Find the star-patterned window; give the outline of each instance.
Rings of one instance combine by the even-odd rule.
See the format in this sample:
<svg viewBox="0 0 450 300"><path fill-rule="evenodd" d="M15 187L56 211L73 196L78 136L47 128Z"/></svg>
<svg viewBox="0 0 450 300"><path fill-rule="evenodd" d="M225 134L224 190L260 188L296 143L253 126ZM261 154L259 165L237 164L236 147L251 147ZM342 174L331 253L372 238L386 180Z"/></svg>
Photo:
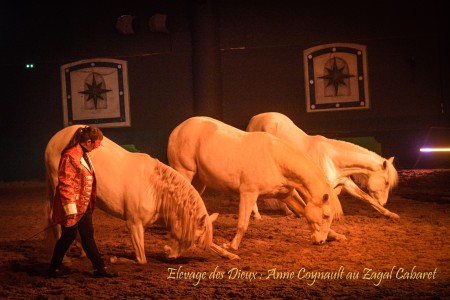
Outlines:
<svg viewBox="0 0 450 300"><path fill-rule="evenodd" d="M317 46L305 50L303 54L304 58L306 99L307 112L327 111L332 110L363 109L369 108L368 78L367 73L367 60L366 47L358 44L336 43Z"/></svg>
<svg viewBox="0 0 450 300"><path fill-rule="evenodd" d="M64 126L78 124L95 125L99 127L107 127L130 126L129 101L127 73L127 62L122 60L101 58L74 62L61 66L61 76L63 95L63 104Z"/></svg>

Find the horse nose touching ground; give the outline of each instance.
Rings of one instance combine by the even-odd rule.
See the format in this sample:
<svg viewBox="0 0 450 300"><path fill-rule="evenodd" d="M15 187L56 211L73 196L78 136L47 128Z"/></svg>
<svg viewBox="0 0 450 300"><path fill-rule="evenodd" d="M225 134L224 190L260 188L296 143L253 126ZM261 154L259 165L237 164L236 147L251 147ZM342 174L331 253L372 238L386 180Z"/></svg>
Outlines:
<svg viewBox="0 0 450 300"><path fill-rule="evenodd" d="M365 174L353 175L351 177L354 182L371 197L377 201L382 206L386 205L389 196L390 186L389 177L386 171L387 165L385 163L381 170L373 172L369 172L370 176Z"/></svg>
<svg viewBox="0 0 450 300"><path fill-rule="evenodd" d="M308 221L312 234L311 235L312 240L314 244L323 245L327 240L333 218L332 210L328 199L328 195L324 195L323 199L324 205L320 206L310 202L305 207L305 211L304 215Z"/></svg>

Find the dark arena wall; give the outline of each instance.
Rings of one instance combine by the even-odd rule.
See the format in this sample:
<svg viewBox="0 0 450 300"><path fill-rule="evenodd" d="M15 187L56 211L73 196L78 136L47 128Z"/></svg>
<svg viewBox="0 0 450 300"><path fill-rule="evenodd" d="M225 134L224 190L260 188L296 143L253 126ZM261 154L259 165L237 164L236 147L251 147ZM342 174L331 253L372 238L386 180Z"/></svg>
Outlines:
<svg viewBox="0 0 450 300"><path fill-rule="evenodd" d="M84 59L109 58L125 60L128 66L130 126L103 128L106 135L119 144L130 145L165 162L168 136L175 126L193 115L209 115L244 130L251 116L268 111L277 111L287 115L308 134L320 134L330 138L376 141L383 157L395 156L397 169L448 167L448 154L420 153L419 149L435 138L434 145L448 147L449 110L448 39L448 18L444 15L443 0L404 4L390 1L330 3L318 1L306 4L300 1L190 1L176 0L120 3L105 1L78 1L68 8L62 3L49 6L21 1L5 4L0 19L5 47L0 63L3 72L1 121L2 147L0 151L2 164L0 181L44 179L43 152L50 137L64 126L61 66ZM345 43L363 45L367 48L367 67L369 108L361 109L308 112L303 50L330 43ZM126 33L118 24L119 16L134 16ZM166 22L154 24L155 16L164 16Z"/></svg>

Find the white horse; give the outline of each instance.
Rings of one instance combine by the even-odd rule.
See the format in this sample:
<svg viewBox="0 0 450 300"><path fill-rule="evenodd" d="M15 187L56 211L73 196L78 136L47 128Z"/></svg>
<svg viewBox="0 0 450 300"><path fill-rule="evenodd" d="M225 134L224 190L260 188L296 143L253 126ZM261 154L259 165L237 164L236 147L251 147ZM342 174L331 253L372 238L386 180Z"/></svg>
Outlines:
<svg viewBox="0 0 450 300"><path fill-rule="evenodd" d="M364 148L348 142L331 139L326 138L322 136L312 136L308 135L294 124L293 121L283 114L274 112L270 112L259 114L252 117L247 127L247 132L265 131L287 141L293 146L300 151L308 154L311 159L315 162L326 175L331 186L335 189L335 193L338 194L343 190L360 200L367 201L371 206L384 215L393 218L399 218L399 216L383 207L387 201L390 190L394 188L398 182L398 175L393 163L393 157L386 159L371 151Z"/></svg>
<svg viewBox="0 0 450 300"><path fill-rule="evenodd" d="M297 215L304 214L311 227L313 242L320 244L324 243L328 235L333 217L342 213L339 201L332 191L323 173L308 159L302 155L286 142L267 133L248 133L211 118L205 117L192 117L176 127L170 135L168 145L168 154L169 164L175 169L189 179L199 192L203 192L206 186L218 191L239 193L240 199L237 232L230 245L227 242L224 246L237 250L244 234L247 230L251 212L258 198L270 197L280 199ZM302 196L308 201L306 205L296 191L300 191Z"/></svg>
<svg viewBox="0 0 450 300"><path fill-rule="evenodd" d="M169 229L169 245L164 246L164 252L168 258L176 258L183 252L196 245L202 249L210 249L220 255L235 259L239 257L219 247L212 242L213 234L212 222L217 218L217 214L209 216L203 201L198 193L187 180L173 169L146 154L128 152L105 136L99 148L89 154L95 167L97 184L97 207L115 217L125 220L130 233L138 264L143 264L147 263L144 247L144 226L161 219ZM51 212L53 197L57 183L57 172L61 153L77 129L81 125L74 125L63 129L54 135L49 141L45 151L45 161L50 200L47 219L51 225ZM55 231L56 239L59 233Z"/></svg>

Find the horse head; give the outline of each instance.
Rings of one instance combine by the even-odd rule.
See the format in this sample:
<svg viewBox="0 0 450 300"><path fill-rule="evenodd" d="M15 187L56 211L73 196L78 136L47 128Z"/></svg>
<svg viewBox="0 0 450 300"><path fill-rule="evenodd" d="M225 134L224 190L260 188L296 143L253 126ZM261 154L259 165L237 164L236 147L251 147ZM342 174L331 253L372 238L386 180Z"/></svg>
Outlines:
<svg viewBox="0 0 450 300"><path fill-rule="evenodd" d="M388 159L383 161L379 170L375 171L368 171L362 174L356 174L352 175L353 181L362 189L363 189L374 199L381 205L384 206L388 200L389 192L397 185L398 181L398 175L393 164L394 156Z"/></svg>
<svg viewBox="0 0 450 300"><path fill-rule="evenodd" d="M177 258L184 252L195 246L199 247L201 249L205 250L209 249L212 243L213 233L212 224L217 218L218 214L216 213L211 215L203 214L200 218L196 218L195 222L191 222L191 229L186 229L178 219L170 228L169 237L169 244L164 246L164 252L167 258ZM194 233L191 237L187 231Z"/></svg>
<svg viewBox="0 0 450 300"><path fill-rule="evenodd" d="M303 214L308 222L311 232L312 243L321 245L326 242L330 229L331 224L334 218L339 218L343 213L339 200L334 193L330 192L329 194L325 194L322 196L310 197L307 203L303 201L296 201L291 198L286 198L285 201L286 205L295 213L299 216L299 213Z"/></svg>
<svg viewBox="0 0 450 300"><path fill-rule="evenodd" d="M304 211L305 216L308 221L311 232L311 236L313 243L321 245L326 242L327 238L334 215L330 198L329 194L324 194L322 199L314 199L306 204ZM332 198L334 194L330 193Z"/></svg>
<svg viewBox="0 0 450 300"><path fill-rule="evenodd" d="M211 247L213 235L213 228L212 224L217 218L218 214L209 215L200 194L195 189L182 175L170 167L158 161L156 168L157 179L151 178L155 191L161 200L161 207L160 212L169 231L169 244L164 247L164 252L168 258L177 258L184 252L195 246L205 250Z"/></svg>

